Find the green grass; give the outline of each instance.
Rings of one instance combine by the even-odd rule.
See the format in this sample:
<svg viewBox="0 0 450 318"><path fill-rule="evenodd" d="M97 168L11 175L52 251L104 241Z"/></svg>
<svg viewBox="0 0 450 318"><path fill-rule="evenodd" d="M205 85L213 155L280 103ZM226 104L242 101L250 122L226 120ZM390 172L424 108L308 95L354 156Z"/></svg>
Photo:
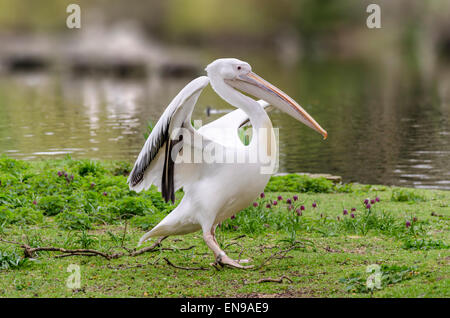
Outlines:
<svg viewBox="0 0 450 318"><path fill-rule="evenodd" d="M127 256L111 260L98 257L77 256L56 258L56 252L40 252L31 259L23 257L23 250L18 245L0 242L0 297L253 297L271 296L292 297L449 297L449 243L450 193L445 191L394 188L383 186L355 185L334 185L326 180L293 175L272 178L263 197L256 200L257 206L250 206L222 224L216 232L219 243L231 257L249 258L256 268L250 270L224 269L219 271L210 266L213 256L204 243L200 232L168 238L157 251L133 257ZM174 206L164 203L156 189L139 194L129 191L125 181L130 165L123 162L97 162L69 159L34 162L17 161L5 157L0 159L0 239L21 242L33 247L51 246L69 249L88 248L110 253L123 251L122 246L133 249L142 234L161 220ZM70 274L67 270L70 264L79 265L81 270L81 288L73 290L65 286ZM381 288L367 289L366 280L372 273L366 269L375 263L381 267ZM284 275L293 281L257 283L262 278L279 278ZM168 266L164 257L177 266L203 268L208 270L185 270ZM381 199L368 210L363 201L377 198ZM295 247L285 254L276 252L290 249L295 243ZM176 204L184 194L178 191Z"/></svg>

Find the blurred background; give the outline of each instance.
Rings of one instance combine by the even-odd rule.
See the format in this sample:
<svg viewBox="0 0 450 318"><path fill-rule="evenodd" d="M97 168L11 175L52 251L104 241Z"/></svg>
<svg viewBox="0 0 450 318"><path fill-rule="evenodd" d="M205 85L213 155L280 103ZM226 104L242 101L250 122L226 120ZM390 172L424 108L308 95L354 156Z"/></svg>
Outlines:
<svg viewBox="0 0 450 318"><path fill-rule="evenodd" d="M30 160L61 157L70 154L75 158L119 159L133 162L145 141L144 136L149 120L155 122L176 93L193 78L204 74L203 67L218 57L234 57L250 62L254 71L292 96L328 131L329 137L325 142L318 134L278 111L271 113L274 126L280 128L280 172L330 173L342 176L346 182L398 185L416 187L450 189L450 1L442 0L331 0L244 0L164 0L70 0L0 0L0 153L11 157ZM232 109L208 87L199 99L193 118L209 122ZM66 27L67 7L71 2L81 6L81 29L70 29ZM372 2L381 6L381 29L369 29L366 25L367 7Z"/></svg>

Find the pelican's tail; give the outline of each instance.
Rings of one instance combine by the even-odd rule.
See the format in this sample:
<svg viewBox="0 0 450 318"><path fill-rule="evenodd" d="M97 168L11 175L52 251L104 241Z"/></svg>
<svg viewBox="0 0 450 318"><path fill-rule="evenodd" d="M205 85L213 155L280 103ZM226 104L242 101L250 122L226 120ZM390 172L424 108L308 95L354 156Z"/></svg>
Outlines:
<svg viewBox="0 0 450 318"><path fill-rule="evenodd" d="M140 247L142 244L153 236L151 232L153 231L148 231L150 232L145 233L140 239L138 244L137 247Z"/></svg>

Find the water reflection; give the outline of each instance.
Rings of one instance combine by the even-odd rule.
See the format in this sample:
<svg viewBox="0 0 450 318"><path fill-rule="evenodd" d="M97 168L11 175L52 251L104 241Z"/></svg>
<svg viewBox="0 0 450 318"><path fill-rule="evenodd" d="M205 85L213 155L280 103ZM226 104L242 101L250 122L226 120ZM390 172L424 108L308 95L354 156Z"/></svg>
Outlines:
<svg viewBox="0 0 450 318"><path fill-rule="evenodd" d="M345 181L450 189L449 95L450 77L447 69L443 68L429 81L424 82L419 72L408 68L380 67L361 62L318 62L304 63L295 68L273 69L268 61L257 60L253 67L260 74L294 97L329 132L329 140L323 141L317 133L275 110L271 115L275 127L280 127L280 171L293 172L297 171L322 172L342 175ZM156 121L170 101L190 79L164 79L154 76L147 79L123 81L109 78L74 78L34 74L30 76L0 77L0 151L12 157L30 159L59 157L69 154L76 158L122 159L133 161L144 143L143 133L149 119ZM222 116L222 112L210 112L210 117L205 116L207 107L222 110L231 108L210 89L206 88L200 99L192 117L207 122Z"/></svg>

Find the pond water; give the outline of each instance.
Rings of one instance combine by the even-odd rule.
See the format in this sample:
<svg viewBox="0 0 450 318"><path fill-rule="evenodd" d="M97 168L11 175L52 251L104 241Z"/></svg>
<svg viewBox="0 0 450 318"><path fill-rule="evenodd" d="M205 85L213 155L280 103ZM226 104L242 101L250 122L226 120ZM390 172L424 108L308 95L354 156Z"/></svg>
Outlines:
<svg viewBox="0 0 450 318"><path fill-rule="evenodd" d="M345 61L316 61L304 62L296 66L282 66L272 60L246 58L251 62L254 71L292 96L328 131L329 137L325 142L320 135L284 114L274 111L271 115L274 126L280 128L280 172L296 172L329 173L343 176L343 181L431 188L450 189L450 72L448 66L431 73L420 68L383 62ZM148 120L156 121L172 98L191 78L170 79L153 76L143 80L128 80L99 77L75 77L37 73L5 74L0 77L0 154L27 160L62 157L68 154L75 158L117 159L134 161L145 140L143 136ZM221 115L207 116L205 110L208 106L214 109L232 109L208 87L200 98L193 117L208 122Z"/></svg>

